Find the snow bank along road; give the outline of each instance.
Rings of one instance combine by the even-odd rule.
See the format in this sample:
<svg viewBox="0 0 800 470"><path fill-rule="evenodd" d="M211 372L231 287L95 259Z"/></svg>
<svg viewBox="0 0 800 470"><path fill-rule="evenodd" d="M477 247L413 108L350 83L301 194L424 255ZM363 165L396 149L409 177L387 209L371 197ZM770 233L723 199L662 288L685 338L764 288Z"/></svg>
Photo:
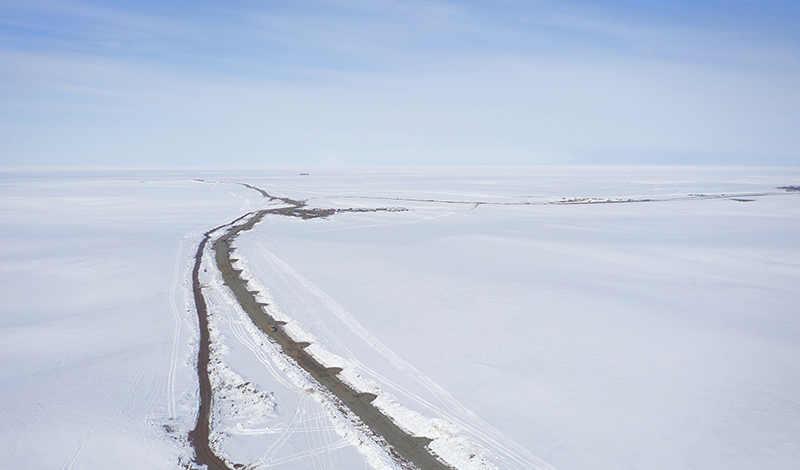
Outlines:
<svg viewBox="0 0 800 470"><path fill-rule="evenodd" d="M208 309L202 293L202 287L199 281L199 272L205 247L212 233L222 228L218 227L206 232L198 247L195 257L195 261L192 273L193 295L198 315L200 334L200 342L198 356L198 371L200 395L200 401L197 420L195 429L189 433L189 439L195 450L196 463L208 465L209 470L220 469L228 469L227 465L209 448L209 423L212 399L212 390L208 370L210 354L210 334L208 324ZM242 220L246 215L236 220Z"/></svg>
<svg viewBox="0 0 800 470"><path fill-rule="evenodd" d="M277 214L305 218L326 217L330 212L303 209L305 202L282 198L274 198L264 191L249 185L244 185L260 192L267 198L278 199L292 206L288 208L263 210L243 216L230 224L230 228L214 242L215 262L223 277L225 285L231 289L237 301L257 327L279 345L284 353L338 399L337 407L344 413L351 412L373 431L378 442L396 459L406 464L410 463L422 470L446 470L451 468L435 457L427 447L432 439L409 435L395 424L392 420L371 404L376 395L357 392L338 378L339 368L326 368L304 350L310 343L294 341L282 328L282 324L269 315L255 297L257 293L247 289L246 282L232 266L230 241L243 231L250 229L267 214ZM209 446L209 425L213 393L208 372L210 348L210 335L208 327L207 309L199 279L199 273L203 251L212 234L223 227L218 227L206 233L197 250L193 272L193 290L200 326L200 344L198 356L198 373L200 385L200 404L196 427L190 434L190 440L195 450L196 464L207 465L210 470L230 469L225 462L217 456Z"/></svg>

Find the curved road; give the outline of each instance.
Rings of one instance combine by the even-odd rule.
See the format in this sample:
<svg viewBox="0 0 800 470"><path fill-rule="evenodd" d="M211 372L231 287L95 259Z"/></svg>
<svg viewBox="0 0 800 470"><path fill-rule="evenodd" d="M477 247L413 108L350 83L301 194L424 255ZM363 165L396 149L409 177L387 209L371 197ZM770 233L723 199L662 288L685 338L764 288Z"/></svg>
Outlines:
<svg viewBox="0 0 800 470"><path fill-rule="evenodd" d="M260 192L266 198L283 201L293 207L258 211L245 222L236 224L253 213L246 214L230 224L231 228L214 242L215 262L222 275L225 285L230 288L238 302L256 326L280 346L283 352L308 373L337 399L336 404L342 412L351 412L375 433L377 442L395 458L406 466L410 464L421 470L453 470L428 449L431 439L409 435L372 404L375 395L355 391L336 376L342 369L325 367L304 350L310 344L293 340L283 329L280 322L271 317L256 300L254 292L247 290L246 281L239 277L240 271L233 269L230 256L231 242L242 231L249 230L267 214L299 217L304 219L329 216L332 212L302 209L305 202L284 198L275 198L259 188L243 183L238 183ZM222 227L218 227L206 233L196 252L193 274L193 287L195 303L197 308L201 334L198 358L198 373L200 384L200 406L196 428L188 435L196 453L195 462L200 465L207 465L209 470L232 470L209 447L208 435L213 391L211 387L208 372L210 336L208 329L208 314L199 279L199 270L204 249L212 233Z"/></svg>

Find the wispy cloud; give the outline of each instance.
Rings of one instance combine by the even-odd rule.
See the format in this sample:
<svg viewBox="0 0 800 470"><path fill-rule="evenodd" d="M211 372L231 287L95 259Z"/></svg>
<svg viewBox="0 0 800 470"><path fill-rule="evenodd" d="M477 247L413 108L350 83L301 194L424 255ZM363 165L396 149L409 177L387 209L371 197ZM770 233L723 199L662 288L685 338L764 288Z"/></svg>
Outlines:
<svg viewBox="0 0 800 470"><path fill-rule="evenodd" d="M793 35L759 34L759 27L736 28L735 22L713 26L644 9L633 15L577 3L475 2L471 3L335 0L270 4L198 2L188 10L184 2L123 4L99 2L5 2L0 8L0 163L92 161L116 158L127 163L164 160L210 163L223 154L244 163L335 160L354 163L387 162L551 163L604 161L665 162L735 158L740 162L798 162L796 128L800 121L800 95L797 46Z"/></svg>

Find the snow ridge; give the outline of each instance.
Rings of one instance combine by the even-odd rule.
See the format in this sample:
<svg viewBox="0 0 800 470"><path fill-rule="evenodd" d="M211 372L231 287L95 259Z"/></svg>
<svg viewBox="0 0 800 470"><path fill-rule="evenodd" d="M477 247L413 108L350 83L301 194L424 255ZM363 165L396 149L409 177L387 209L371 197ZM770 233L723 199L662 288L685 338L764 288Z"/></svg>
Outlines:
<svg viewBox="0 0 800 470"><path fill-rule="evenodd" d="M232 466L238 464L227 449L237 446L235 437L260 434L281 434L280 438L257 460L248 462L247 467L253 469L270 467L290 460L276 458L279 449L286 442L287 432L297 420L295 415L287 428L272 427L270 421L279 413L275 394L243 379L226 364L225 359L232 352L227 345L230 339L220 332L224 326L230 327L236 338L250 350L274 377L293 392L300 394L302 402L312 399L321 406L337 434L342 437L345 444L356 447L370 466L377 470L401 470L401 466L378 445L372 432L342 406L334 396L321 387L301 368L283 354L278 347L262 332L255 327L224 284L220 273L215 269L207 269L204 273L206 282L213 295L208 295L209 319L212 341L211 362L212 366L209 371L214 389L214 413L212 421L212 445L216 453ZM310 449L295 458L300 458L309 453L332 450L344 444L340 443L317 449ZM302 328L294 321L295 327L292 331L300 337L305 337ZM274 307L270 311L276 313L276 318L283 320L278 309ZM269 301L263 289L259 301ZM240 257L235 251L231 256ZM249 412L255 416L247 418Z"/></svg>
<svg viewBox="0 0 800 470"><path fill-rule="evenodd" d="M242 271L240 275L257 292L256 297L259 302L266 304L265 308L274 319L287 322L284 328L295 341L305 341L312 344L305 350L326 367L338 367L343 369L339 377L356 391L375 394L378 398L372 403L403 429L411 435L433 439L429 447L451 466L459 470L493 470L498 468L485 458L486 449L470 438L460 434L461 428L452 422L438 418L430 418L404 407L394 395L380 388L377 382L365 377L359 372L360 364L332 353L313 335L304 329L300 321L285 314L276 303L267 289L253 276L240 250L234 246L231 257L237 259L234 268ZM364 443L360 436L351 435L348 428L342 430L361 451ZM247 320L247 327L251 334L256 333L265 336ZM245 313L241 311L242 318L247 319ZM354 420L347 420L352 426ZM279 351L274 351L282 357Z"/></svg>

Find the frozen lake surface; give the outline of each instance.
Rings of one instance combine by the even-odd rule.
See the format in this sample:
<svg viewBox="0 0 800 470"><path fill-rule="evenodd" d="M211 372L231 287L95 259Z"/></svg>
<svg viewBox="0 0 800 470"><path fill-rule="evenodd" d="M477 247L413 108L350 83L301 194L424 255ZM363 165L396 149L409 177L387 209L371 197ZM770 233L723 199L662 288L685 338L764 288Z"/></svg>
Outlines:
<svg viewBox="0 0 800 470"><path fill-rule="evenodd" d="M0 408L6 418L0 446L1 468L177 468L188 460L183 434L193 427L197 407L196 360L197 325L188 285L191 258L203 232L270 204L251 188L195 180L242 182L322 208L406 208L397 212L349 212L310 221L272 215L235 241L241 266L291 328L315 343L311 352L342 368L353 383L385 393L379 404L417 433L439 436L440 452L450 452L460 468L535 468L550 465L559 469L791 469L800 458L800 236L800 196L775 187L800 184L800 170L763 168L467 167L459 168L325 168L246 171L34 171L7 169L0 173L0 238L2 314L0 321ZM208 262L204 281L219 346L216 376L228 392L217 416L220 451L234 462L272 468L390 468L378 450L355 445L354 431L336 418L249 328ZM586 198L649 202L584 204Z"/></svg>

